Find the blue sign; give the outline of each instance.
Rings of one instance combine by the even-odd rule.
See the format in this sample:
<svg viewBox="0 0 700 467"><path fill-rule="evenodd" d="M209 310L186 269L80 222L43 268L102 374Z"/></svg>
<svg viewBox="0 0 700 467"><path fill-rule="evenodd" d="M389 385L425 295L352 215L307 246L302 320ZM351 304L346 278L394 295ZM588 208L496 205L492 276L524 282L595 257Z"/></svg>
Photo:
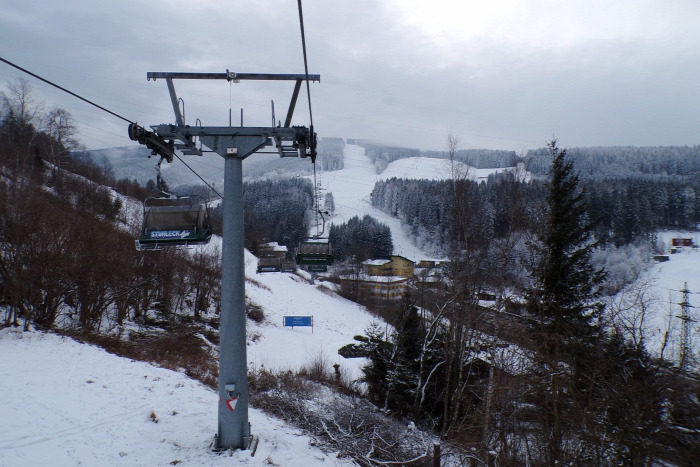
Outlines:
<svg viewBox="0 0 700 467"><path fill-rule="evenodd" d="M313 326L313 316L284 316L284 326L292 327L299 326Z"/></svg>

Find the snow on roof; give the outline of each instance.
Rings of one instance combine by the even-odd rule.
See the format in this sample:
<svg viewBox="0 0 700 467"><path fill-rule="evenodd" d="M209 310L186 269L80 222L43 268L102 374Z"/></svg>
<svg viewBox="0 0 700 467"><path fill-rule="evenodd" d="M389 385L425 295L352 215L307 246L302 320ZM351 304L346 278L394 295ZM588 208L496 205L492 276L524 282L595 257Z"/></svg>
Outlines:
<svg viewBox="0 0 700 467"><path fill-rule="evenodd" d="M362 273L363 274L356 275L352 274L339 276L341 280L357 280L361 282L388 283L400 283L408 281L408 278L400 276L377 276L369 275Z"/></svg>
<svg viewBox="0 0 700 467"><path fill-rule="evenodd" d="M282 245L280 245L276 242L270 242L265 244L264 243L263 248L266 249L281 252L287 252L288 250L286 246Z"/></svg>
<svg viewBox="0 0 700 467"><path fill-rule="evenodd" d="M380 266L385 265L392 262L390 261L392 260L380 259L370 259L363 261L363 263L361 264L368 265L373 265Z"/></svg>

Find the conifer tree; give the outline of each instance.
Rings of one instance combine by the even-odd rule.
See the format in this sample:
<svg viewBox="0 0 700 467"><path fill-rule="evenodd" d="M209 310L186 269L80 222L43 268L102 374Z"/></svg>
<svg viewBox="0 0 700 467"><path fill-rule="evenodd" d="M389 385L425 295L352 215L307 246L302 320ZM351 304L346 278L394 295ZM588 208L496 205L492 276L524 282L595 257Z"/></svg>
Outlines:
<svg viewBox="0 0 700 467"><path fill-rule="evenodd" d="M579 422L585 418L585 407L590 404L587 388L592 384L594 361L602 355L596 346L601 338L598 318L604 306L597 300L604 274L594 269L589 259L595 245L582 192L578 185L578 178L572 171L572 163L566 159L566 150L559 150L554 139L548 145L552 162L543 231L538 234L537 259L531 272L534 284L527 292L527 309L535 319L531 328L538 354L538 369L533 386L534 405L538 406L541 417L543 440L541 455L544 462L550 465L567 460L572 454L565 449L566 440L581 430Z"/></svg>
<svg viewBox="0 0 700 467"><path fill-rule="evenodd" d="M572 162L566 159L566 150L558 150L556 139L547 144L552 158L552 165L544 230L539 234L538 257L532 273L535 285L528 290L528 308L531 314L537 318L536 330L547 335L547 342L565 347L572 345L593 344L599 332L597 319L602 311L602 304L598 300L604 273L593 268L590 260L595 244L582 192L579 188L578 177L572 170Z"/></svg>

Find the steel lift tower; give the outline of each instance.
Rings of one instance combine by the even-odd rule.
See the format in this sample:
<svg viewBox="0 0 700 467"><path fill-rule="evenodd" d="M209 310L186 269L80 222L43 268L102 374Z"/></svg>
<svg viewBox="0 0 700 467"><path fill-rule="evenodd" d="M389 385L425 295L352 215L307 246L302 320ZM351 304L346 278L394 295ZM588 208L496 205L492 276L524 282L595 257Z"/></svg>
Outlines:
<svg viewBox="0 0 700 467"><path fill-rule="evenodd" d="M312 127L290 126L299 91L304 81L320 82L320 75L234 73L227 71L223 73L195 73L147 72L148 80L165 79L175 115L175 124L152 125L150 132L134 123L129 126L129 137L152 150L156 154L171 162L177 148L184 155L202 155L202 149L197 147L196 140L224 158L223 239L221 293L218 428L214 446L215 450L248 449L252 440L248 418L248 398L246 333L242 161L265 147L274 146L280 157L309 157L313 163L316 157L316 136ZM222 79L235 82L243 80L286 80L296 82L284 124L279 123L275 126L274 107L271 127L227 127L191 126L186 124L173 83L177 79Z"/></svg>

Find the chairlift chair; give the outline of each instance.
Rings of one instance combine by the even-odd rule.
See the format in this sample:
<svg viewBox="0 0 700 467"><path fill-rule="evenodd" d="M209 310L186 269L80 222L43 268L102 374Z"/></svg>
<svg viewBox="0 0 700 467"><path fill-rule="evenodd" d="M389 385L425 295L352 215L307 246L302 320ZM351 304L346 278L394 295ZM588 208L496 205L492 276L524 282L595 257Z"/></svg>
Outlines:
<svg viewBox="0 0 700 467"><path fill-rule="evenodd" d="M332 265L334 259L332 246L328 238L322 237L325 227L326 219L324 215L328 215L328 212L317 210L323 222L323 227L321 232L305 241L301 242L297 248L296 259L297 264L308 266L308 270L314 272L327 272L327 266Z"/></svg>
<svg viewBox="0 0 700 467"><path fill-rule="evenodd" d="M282 272L295 272L296 270L297 265L295 261L293 260L286 260L282 262Z"/></svg>
<svg viewBox="0 0 700 467"><path fill-rule="evenodd" d="M314 238L303 242L301 242L297 250L296 258L297 264L311 266L327 266L332 265L333 259L332 246L328 239L318 238Z"/></svg>
<svg viewBox="0 0 700 467"><path fill-rule="evenodd" d="M282 259L277 257L262 257L258 259L257 273L266 272L278 272L282 271Z"/></svg>
<svg viewBox="0 0 700 467"><path fill-rule="evenodd" d="M136 250L159 250L164 247L177 246L190 246L207 244L211 238L212 232L207 205L201 198L187 196L183 197L173 196L168 197L158 196L151 196L144 201L143 222L140 238L136 242Z"/></svg>

